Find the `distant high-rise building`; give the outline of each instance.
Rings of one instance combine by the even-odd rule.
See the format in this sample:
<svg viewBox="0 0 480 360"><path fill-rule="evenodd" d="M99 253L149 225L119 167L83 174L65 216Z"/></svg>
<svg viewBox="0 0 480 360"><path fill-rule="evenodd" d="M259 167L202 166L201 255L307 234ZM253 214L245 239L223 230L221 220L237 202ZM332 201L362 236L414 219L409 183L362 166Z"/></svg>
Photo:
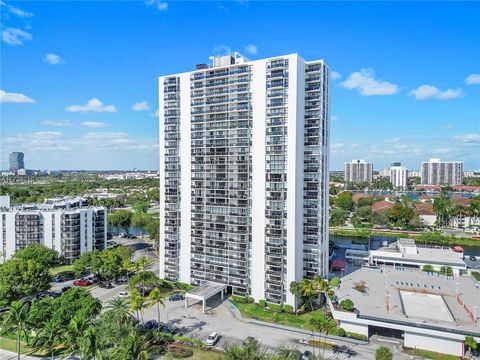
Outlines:
<svg viewBox="0 0 480 360"><path fill-rule="evenodd" d="M25 168L24 163L24 153L22 152L11 152L9 156L9 160L10 166L9 170L12 172L16 172L20 169L24 169Z"/></svg>
<svg viewBox="0 0 480 360"><path fill-rule="evenodd" d="M453 186L457 185L461 185L463 180L463 162L459 161L445 162L439 161L441 160L437 158L433 158L426 162L421 162L421 181L422 185L449 185Z"/></svg>
<svg viewBox="0 0 480 360"><path fill-rule="evenodd" d="M367 182L371 182L373 179L373 163L362 160L353 160L349 163L345 163L345 182L356 183Z"/></svg>
<svg viewBox="0 0 480 360"><path fill-rule="evenodd" d="M208 281L227 285L231 293L251 296L257 300L264 299L275 304L295 304L295 298L289 291L290 283L306 277L325 276L328 272L329 98L329 69L323 60L306 61L296 54L251 61L236 53L232 56L213 57L211 65L199 64L195 71L160 77L160 199L160 277L198 285Z"/></svg>
<svg viewBox="0 0 480 360"><path fill-rule="evenodd" d="M382 177L390 177L390 170L388 169L383 169L379 171L379 176Z"/></svg>
<svg viewBox="0 0 480 360"><path fill-rule="evenodd" d="M102 207L95 207L83 206L82 202L77 199L68 200L62 199L51 199L43 204L29 204L10 206L8 199L0 199L4 205L0 209L0 263L6 261L17 251L34 244L40 244L56 251L66 262L71 263L86 251L103 250L106 246L107 234L106 209Z"/></svg>
<svg viewBox="0 0 480 360"><path fill-rule="evenodd" d="M400 162L395 162L391 164L390 173L390 180L394 188L402 189L406 189L408 184L408 171L406 167L402 166Z"/></svg>
<svg viewBox="0 0 480 360"><path fill-rule="evenodd" d="M414 177L421 177L421 173L418 171L408 171L408 176L409 178Z"/></svg>

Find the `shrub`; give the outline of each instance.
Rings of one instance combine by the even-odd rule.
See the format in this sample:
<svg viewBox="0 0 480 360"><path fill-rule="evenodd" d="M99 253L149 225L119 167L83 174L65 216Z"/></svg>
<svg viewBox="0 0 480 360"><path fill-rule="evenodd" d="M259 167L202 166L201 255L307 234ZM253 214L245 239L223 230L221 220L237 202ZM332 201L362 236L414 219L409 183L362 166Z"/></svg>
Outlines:
<svg viewBox="0 0 480 360"><path fill-rule="evenodd" d="M176 335L175 340L183 344L189 345L202 348L205 346L204 342L202 340L196 339L181 336L177 336Z"/></svg>
<svg viewBox="0 0 480 360"><path fill-rule="evenodd" d="M241 303L247 303L247 299L244 297L233 295L232 294L231 298L233 301Z"/></svg>
<svg viewBox="0 0 480 360"><path fill-rule="evenodd" d="M269 303L267 304L269 308L273 311L277 312L281 312L282 310L282 309L281 305L276 304L272 303Z"/></svg>
<svg viewBox="0 0 480 360"><path fill-rule="evenodd" d="M285 305L284 308L285 312L289 313L293 313L294 311L293 306L291 305Z"/></svg>
<svg viewBox="0 0 480 360"><path fill-rule="evenodd" d="M247 299L247 303L254 303L254 298L252 297L248 297Z"/></svg>
<svg viewBox="0 0 480 360"><path fill-rule="evenodd" d="M477 281L480 281L480 272L478 272L472 271L471 274Z"/></svg>
<svg viewBox="0 0 480 360"><path fill-rule="evenodd" d="M393 359L393 355L391 351L388 347L381 346L376 350L375 357L376 360L391 360Z"/></svg>
<svg viewBox="0 0 480 360"><path fill-rule="evenodd" d="M338 328L336 332L338 333L336 335L340 337L345 337L346 335L346 331L342 328Z"/></svg>
<svg viewBox="0 0 480 360"><path fill-rule="evenodd" d="M190 357L193 355L193 351L190 349L177 346L170 346L169 349L170 354L177 358L185 358Z"/></svg>
<svg viewBox="0 0 480 360"><path fill-rule="evenodd" d="M354 310L354 303L349 299L345 299L340 302L340 306L346 311L350 311L350 312Z"/></svg>
<svg viewBox="0 0 480 360"><path fill-rule="evenodd" d="M264 308L268 305L267 304L265 300L259 300L258 304L260 304L258 305Z"/></svg>
<svg viewBox="0 0 480 360"><path fill-rule="evenodd" d="M351 332L346 332L347 337L358 340L366 341L368 340L368 336L362 334Z"/></svg>

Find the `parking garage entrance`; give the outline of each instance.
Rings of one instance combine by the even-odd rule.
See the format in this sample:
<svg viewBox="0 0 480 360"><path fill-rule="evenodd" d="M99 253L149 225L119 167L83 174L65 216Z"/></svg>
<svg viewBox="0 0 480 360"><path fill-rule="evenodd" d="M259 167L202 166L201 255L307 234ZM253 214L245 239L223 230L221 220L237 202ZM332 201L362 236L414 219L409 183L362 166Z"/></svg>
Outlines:
<svg viewBox="0 0 480 360"><path fill-rule="evenodd" d="M227 289L227 285L208 281L186 293L185 296L185 308L186 308L195 302L189 303L189 299L197 300L202 302L202 310L204 314L206 311L206 301L212 297L220 293L221 294L221 298L223 301Z"/></svg>

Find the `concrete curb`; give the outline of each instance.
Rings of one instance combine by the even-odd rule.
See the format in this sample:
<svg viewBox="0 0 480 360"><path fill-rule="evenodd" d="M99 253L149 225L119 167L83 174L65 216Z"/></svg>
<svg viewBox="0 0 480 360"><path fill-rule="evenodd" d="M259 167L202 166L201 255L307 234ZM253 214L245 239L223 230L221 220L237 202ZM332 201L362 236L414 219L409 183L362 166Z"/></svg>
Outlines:
<svg viewBox="0 0 480 360"><path fill-rule="evenodd" d="M266 322L253 319L247 319L243 317L238 309L230 302L226 299L225 303L227 307L238 320L261 326L270 327L286 331L299 333L310 336L313 335L311 331L298 328L281 325L273 323ZM332 340L342 342L346 342L351 343L357 345L366 345L370 342L350 338L346 337L341 337L333 335L327 335L326 338Z"/></svg>

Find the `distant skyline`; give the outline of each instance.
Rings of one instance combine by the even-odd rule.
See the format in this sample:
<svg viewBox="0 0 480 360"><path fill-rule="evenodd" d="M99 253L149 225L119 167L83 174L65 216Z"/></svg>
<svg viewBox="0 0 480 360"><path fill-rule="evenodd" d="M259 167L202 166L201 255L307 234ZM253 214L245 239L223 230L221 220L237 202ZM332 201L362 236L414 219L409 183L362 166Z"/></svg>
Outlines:
<svg viewBox="0 0 480 360"><path fill-rule="evenodd" d="M331 170L342 170L344 162L359 158L373 162L377 171L399 161L412 170L419 170L420 163L433 157L464 161L464 170L480 170L480 21L480 2L417 2L371 2L266 2L244 1L218 2L166 2L158 0L121 2L38 2L1 0L0 169L8 170L8 154L13 151L23 151L27 169L158 169L158 76L192 70L197 63L208 62L209 56L237 50L253 60L296 52L306 60L324 58L333 70L331 88Z"/></svg>

